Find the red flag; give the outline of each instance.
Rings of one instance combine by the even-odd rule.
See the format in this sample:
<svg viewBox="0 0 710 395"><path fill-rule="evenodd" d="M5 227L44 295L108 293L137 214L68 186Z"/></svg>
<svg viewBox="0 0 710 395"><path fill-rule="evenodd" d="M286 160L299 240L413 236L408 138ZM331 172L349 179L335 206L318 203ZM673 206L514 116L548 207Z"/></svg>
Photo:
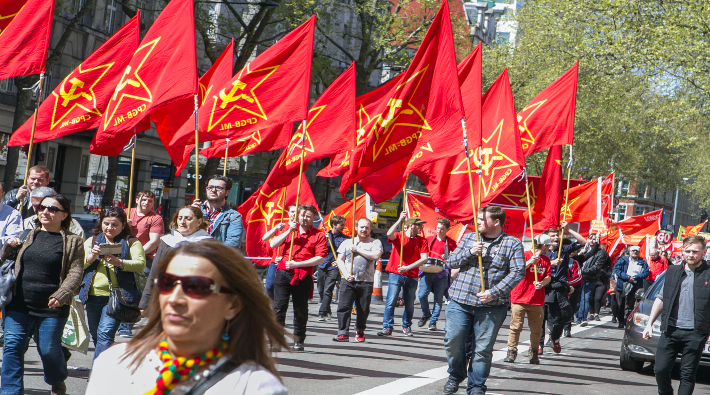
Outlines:
<svg viewBox="0 0 710 395"><path fill-rule="evenodd" d="M481 77L482 71L482 44L480 41L472 52L458 65L458 74L461 93L463 101L466 118L466 124L467 130L471 132L473 136L481 136L482 112L482 84ZM469 144L476 143L469 140Z"/></svg>
<svg viewBox="0 0 710 395"><path fill-rule="evenodd" d="M296 202L296 197L298 185L298 178L295 178L288 187L272 191L264 184L246 201L238 207L237 211L242 214L246 232L245 242L247 255L251 257L271 257L273 252L268 241L260 240L266 232L279 224L283 213L284 222L288 223L288 207ZM303 176L301 184L300 204L310 204L318 208L307 179ZM261 265L268 264L266 260L256 262Z"/></svg>
<svg viewBox="0 0 710 395"><path fill-rule="evenodd" d="M149 115L164 143L167 137L192 115L194 104L194 96L198 91L197 85L196 52L194 28L194 6L192 0L171 0L152 25L139 46L115 89L98 130L92 142L90 151L95 154L110 156L118 155L134 134L134 127Z"/></svg>
<svg viewBox="0 0 710 395"><path fill-rule="evenodd" d="M55 0L29 0L25 1L5 0L0 3L0 66L0 79L26 75L37 74L45 71L55 4Z"/></svg>
<svg viewBox="0 0 710 395"><path fill-rule="evenodd" d="M663 209L661 209L642 215L631 217L623 221L612 223L609 231L611 235L616 231L622 231L624 238L624 242L628 245L636 245L645 235L654 234L659 230L663 214Z"/></svg>
<svg viewBox="0 0 710 395"><path fill-rule="evenodd" d="M444 216L434 204L431 198L428 196L416 193L407 193L407 208L410 216L416 216L426 222L423 226L423 236L428 237L436 235L437 220L440 218L445 218ZM466 225L457 221L453 220L446 236L456 240L460 232Z"/></svg>
<svg viewBox="0 0 710 395"><path fill-rule="evenodd" d="M330 219L334 216L343 216L346 220L345 228L344 228L343 233L347 235L352 235L354 230L352 210L353 206L352 200L349 200L334 209L323 218L320 228L326 232L331 230ZM360 194L356 200L355 220L367 216L367 206L366 208L367 199L365 194Z"/></svg>
<svg viewBox="0 0 710 395"><path fill-rule="evenodd" d="M287 149L285 149L265 182L272 189L276 189L288 184L293 178L298 176L300 167L301 147L303 146L304 163L328 157L342 151L346 150L354 138L355 128L355 94L356 89L355 66L354 61L323 93L316 101L309 111L305 134L302 127L298 128L291 139Z"/></svg>
<svg viewBox="0 0 710 395"><path fill-rule="evenodd" d="M283 124L307 119L314 31L315 27L315 15L309 20L285 36L254 59L226 84L213 90L207 97L199 112L200 142L228 138L232 139L245 137L258 130L263 130ZM187 122L172 137L169 144L179 146L194 143L194 122Z"/></svg>
<svg viewBox="0 0 710 395"><path fill-rule="evenodd" d="M345 150L331 157L329 164L318 172L317 176L322 177L336 177L345 174L349 169L352 150Z"/></svg>
<svg viewBox="0 0 710 395"><path fill-rule="evenodd" d="M140 18L139 13L122 27L67 76L41 105L38 113L34 143L57 138L82 131L98 127L102 115L118 81L137 47L140 40ZM9 141L7 146L29 145L33 119L31 118L15 131Z"/></svg>
<svg viewBox="0 0 710 395"><path fill-rule="evenodd" d="M689 226L685 228L685 232L683 233L682 237L684 237L692 235L698 235L703 228L707 222L708 221L706 221L694 226Z"/></svg>
<svg viewBox="0 0 710 395"><path fill-rule="evenodd" d="M452 131L460 131L460 123L463 118L463 107L456 69L456 64L449 12L448 2L444 0L408 69L388 84L358 98L357 104L358 116L358 133L350 170L339 190L344 195L348 189L368 175L403 160L400 166L403 175L410 161L417 167L442 157L449 156L460 150L459 140L450 138ZM371 193L372 199L377 202L377 198Z"/></svg>
<svg viewBox="0 0 710 395"><path fill-rule="evenodd" d="M481 177L474 176L474 183L481 182L481 206L487 205L509 186L522 171L524 161L519 143L518 131L515 126L515 113L512 94L506 69L491 86L483 97L482 117L483 137L475 135L475 130L468 130L472 167L475 163L480 148L476 146L480 141L483 163ZM435 203L448 218L466 222L474 218L469 188L467 159L464 151L457 154L446 159L439 160L414 172L423 180ZM478 186L474 184L474 190L478 199Z"/></svg>
<svg viewBox="0 0 710 395"><path fill-rule="evenodd" d="M549 149L546 161L542 172L541 179L546 181L540 183L535 204L532 211L534 221L533 230L536 234L550 228L558 228L560 220L560 211L562 207L563 201L564 188L562 182L562 146L554 146Z"/></svg>
<svg viewBox="0 0 710 395"><path fill-rule="evenodd" d="M523 152L525 156L529 155L555 145L572 145L573 141L578 71L578 60L573 67L541 92L518 114L517 118Z"/></svg>

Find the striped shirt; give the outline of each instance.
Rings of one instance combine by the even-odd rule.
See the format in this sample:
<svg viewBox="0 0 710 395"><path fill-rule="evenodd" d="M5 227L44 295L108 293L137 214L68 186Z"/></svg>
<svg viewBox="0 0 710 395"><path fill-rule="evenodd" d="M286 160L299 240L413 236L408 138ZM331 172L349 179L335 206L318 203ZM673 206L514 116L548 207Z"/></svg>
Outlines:
<svg viewBox="0 0 710 395"><path fill-rule="evenodd" d="M483 257L483 267L485 287L493 297L492 301L484 306L502 305L508 304L511 290L524 278L525 266L524 251L522 243L518 239L503 233L491 242L486 244L486 248ZM477 256L472 255L470 251L476 239L476 232L467 232L453 253L451 253L446 263L453 269L460 268L461 270L449 289L449 294L451 299L461 304L470 305L479 307L485 305L474 295L481 291L480 274Z"/></svg>

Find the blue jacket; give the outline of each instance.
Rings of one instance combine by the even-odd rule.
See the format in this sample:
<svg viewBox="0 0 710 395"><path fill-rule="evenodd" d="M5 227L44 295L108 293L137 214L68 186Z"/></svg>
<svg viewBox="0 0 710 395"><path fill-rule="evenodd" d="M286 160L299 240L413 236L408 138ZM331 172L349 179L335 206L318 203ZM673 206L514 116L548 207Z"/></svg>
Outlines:
<svg viewBox="0 0 710 395"><path fill-rule="evenodd" d="M221 241L227 245L238 249L244 236L244 228L242 222L242 215L232 208L226 208L214 221L210 235L215 239ZM203 209L203 214L206 214Z"/></svg>
<svg viewBox="0 0 710 395"><path fill-rule="evenodd" d="M630 277L626 272L628 268L629 262L629 257L627 256L619 258L619 259L614 267L614 273L617 278L617 285L616 290L622 293L623 289L623 283L628 281ZM637 276L635 276L637 285L643 283L641 280L645 279L649 274L649 268L647 263L645 260L639 259L638 264L642 266L643 270L642 273Z"/></svg>

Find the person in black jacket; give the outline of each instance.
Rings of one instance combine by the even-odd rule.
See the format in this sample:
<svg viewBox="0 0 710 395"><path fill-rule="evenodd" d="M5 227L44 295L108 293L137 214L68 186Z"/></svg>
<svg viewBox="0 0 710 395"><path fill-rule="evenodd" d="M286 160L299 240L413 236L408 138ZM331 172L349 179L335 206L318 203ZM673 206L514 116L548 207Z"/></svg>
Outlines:
<svg viewBox="0 0 710 395"><path fill-rule="evenodd" d="M702 236L695 235L684 238L682 252L683 262L679 265L669 266L666 273L663 289L658 295L652 307L649 319L643 333L644 339L651 339L653 335L653 325L657 318L661 315L660 336L657 347L655 363L655 372L659 395L673 395L671 373L677 356L681 355L680 370L680 383L677 395L688 395L693 393L699 363L710 333L710 267L703 257L706 251L705 240Z"/></svg>
<svg viewBox="0 0 710 395"><path fill-rule="evenodd" d="M577 314L579 322L586 322L590 313L589 321L599 320L598 314L601 307L601 301L606 290L606 286L611 268L611 260L608 254L605 250L606 245L599 245L595 237L593 246L591 250L592 254L582 267L582 271L584 282L581 288L581 297L579 309ZM606 276L606 281L603 280Z"/></svg>

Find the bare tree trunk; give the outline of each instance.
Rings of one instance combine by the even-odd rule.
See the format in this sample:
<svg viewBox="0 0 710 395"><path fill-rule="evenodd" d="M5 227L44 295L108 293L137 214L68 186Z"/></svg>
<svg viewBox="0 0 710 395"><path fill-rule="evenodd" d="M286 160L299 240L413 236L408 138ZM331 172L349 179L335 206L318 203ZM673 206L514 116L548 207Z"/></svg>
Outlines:
<svg viewBox="0 0 710 395"><path fill-rule="evenodd" d="M119 160L119 156L114 156L112 157L108 157L107 175L104 193L102 199L101 207L113 206L113 201L114 201L116 185L117 177L116 175L118 170Z"/></svg>

